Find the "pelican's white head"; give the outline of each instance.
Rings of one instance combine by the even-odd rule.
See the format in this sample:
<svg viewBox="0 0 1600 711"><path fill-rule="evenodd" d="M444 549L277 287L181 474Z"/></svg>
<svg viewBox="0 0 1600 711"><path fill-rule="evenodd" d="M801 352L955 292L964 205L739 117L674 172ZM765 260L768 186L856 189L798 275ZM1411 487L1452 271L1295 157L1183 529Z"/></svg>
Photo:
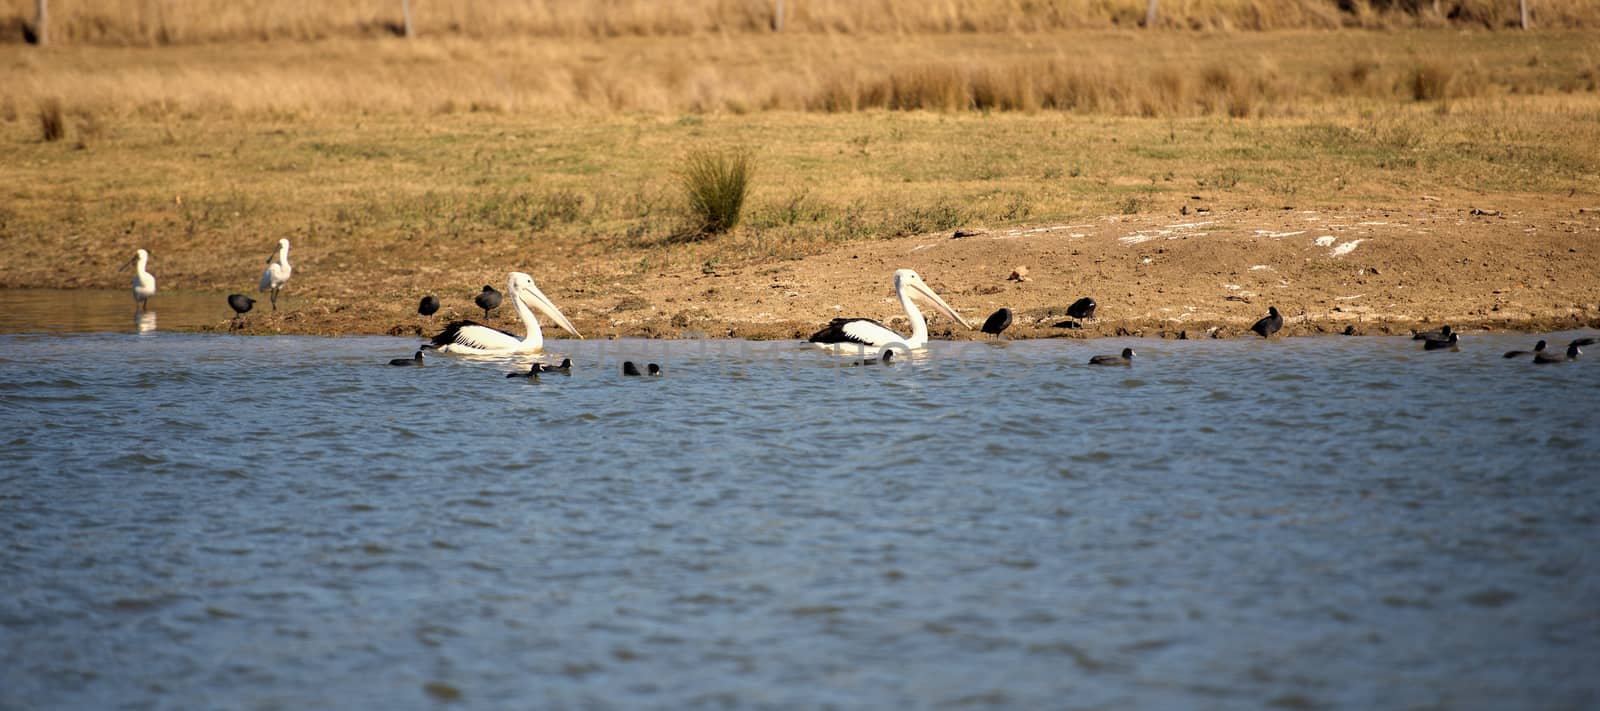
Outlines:
<svg viewBox="0 0 1600 711"><path fill-rule="evenodd" d="M895 272L895 283L896 291L903 294L908 293L914 297L920 297L941 312L970 330L974 327L962 317L929 287L915 271L910 269L900 269Z"/></svg>
<svg viewBox="0 0 1600 711"><path fill-rule="evenodd" d="M533 280L528 274L520 272L510 272L507 293L515 299L536 309L548 317L557 325L581 339L583 338L573 325L549 299L538 289Z"/></svg>

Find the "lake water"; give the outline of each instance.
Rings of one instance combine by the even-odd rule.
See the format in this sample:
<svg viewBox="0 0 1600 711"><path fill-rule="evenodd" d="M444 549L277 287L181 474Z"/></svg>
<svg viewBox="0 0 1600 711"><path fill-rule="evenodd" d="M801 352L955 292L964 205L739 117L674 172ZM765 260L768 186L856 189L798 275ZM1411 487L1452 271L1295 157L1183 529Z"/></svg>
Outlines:
<svg viewBox="0 0 1600 711"><path fill-rule="evenodd" d="M389 708L754 707L947 708L1594 708L1600 700L1600 355L1546 367L1499 357L1535 337L1468 334L1459 352L1426 352L1399 337L1174 342L1132 339L933 344L924 358L865 368L780 341L556 341L548 358L572 357L573 374L506 380L527 361L431 358L423 369L386 366L413 351L416 339L195 336L159 331L0 335L0 409L6 460L0 476L0 708ZM1130 345L1140 352L1132 368L1091 368L1085 360ZM623 359L662 363L662 378L619 376Z"/></svg>

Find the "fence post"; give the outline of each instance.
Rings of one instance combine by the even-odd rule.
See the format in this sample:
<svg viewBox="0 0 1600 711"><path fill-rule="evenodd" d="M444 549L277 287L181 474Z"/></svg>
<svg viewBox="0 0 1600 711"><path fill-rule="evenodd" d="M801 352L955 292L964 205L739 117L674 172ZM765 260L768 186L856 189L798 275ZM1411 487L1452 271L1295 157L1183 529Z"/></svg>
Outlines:
<svg viewBox="0 0 1600 711"><path fill-rule="evenodd" d="M775 0L775 5L772 23L772 28L774 32L782 32L784 21L784 0Z"/></svg>
<svg viewBox="0 0 1600 711"><path fill-rule="evenodd" d="M41 46L48 46L48 0L36 0L36 23L35 27L36 41L36 45Z"/></svg>
<svg viewBox="0 0 1600 711"><path fill-rule="evenodd" d="M1156 24L1158 12L1158 0L1149 0L1147 7L1147 12L1144 24L1145 28L1153 28Z"/></svg>
<svg viewBox="0 0 1600 711"><path fill-rule="evenodd" d="M1520 17L1521 27L1522 30L1529 30L1528 0L1519 0Z"/></svg>
<svg viewBox="0 0 1600 711"><path fill-rule="evenodd" d="M404 37L409 40L414 38L412 8L412 0L402 0L403 8Z"/></svg>

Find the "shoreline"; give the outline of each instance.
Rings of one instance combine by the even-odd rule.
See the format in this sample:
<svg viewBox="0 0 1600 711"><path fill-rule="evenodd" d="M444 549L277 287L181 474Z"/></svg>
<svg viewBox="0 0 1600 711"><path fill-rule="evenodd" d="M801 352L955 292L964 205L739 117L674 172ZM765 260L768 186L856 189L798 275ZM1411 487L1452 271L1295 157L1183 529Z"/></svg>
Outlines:
<svg viewBox="0 0 1600 711"><path fill-rule="evenodd" d="M639 272L627 253L604 259L569 257L507 268L527 271L587 338L683 338L687 334L758 340L803 339L835 317L867 317L906 331L890 278L896 268L913 268L975 327L1000 306L1011 308L1016 318L1007 338L1151 337L1185 339L1253 336L1247 328L1273 304L1285 315L1284 335L1400 335L1448 323L1463 331L1541 332L1600 326L1600 215L1536 198L1492 216L1473 215L1466 207L1357 210L1216 210L1200 217L1119 214L1070 223L996 229L971 228L891 239L851 242L800 259L757 261L719 269L700 264L691 255L677 260L682 266ZM470 299L482 283L499 284L505 272L485 269L406 287L404 279L350 266L344 255L322 255L311 245L295 252L295 276L284 290L287 310L276 315L253 312L243 329L226 320L192 330L243 334L429 336L454 318L484 321ZM1099 302L1098 318L1079 329L1056 328L1070 303L1087 295ZM929 330L935 340L982 340L987 334L959 330L947 319L933 318ZM415 303L423 293L438 293L445 305L431 323L414 314ZM518 334L523 331L507 306L487 324ZM178 255L157 255L152 271L183 268ZM197 284L194 291L226 291L226 284ZM343 272L324 268L331 261L346 267ZM61 287L57 284L9 284L13 286Z"/></svg>

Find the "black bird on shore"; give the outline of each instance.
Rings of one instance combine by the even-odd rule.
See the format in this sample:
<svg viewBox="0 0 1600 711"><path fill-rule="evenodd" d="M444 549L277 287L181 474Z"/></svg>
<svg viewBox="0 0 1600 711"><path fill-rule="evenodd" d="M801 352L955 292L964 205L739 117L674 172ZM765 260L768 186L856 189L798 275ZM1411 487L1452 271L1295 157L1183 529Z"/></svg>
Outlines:
<svg viewBox="0 0 1600 711"><path fill-rule="evenodd" d="M1532 351L1514 350L1504 353L1503 358L1510 359L1530 355L1536 355L1545 351L1547 344L1545 340L1542 339L1537 342Z"/></svg>
<svg viewBox="0 0 1600 711"><path fill-rule="evenodd" d="M1264 338L1268 338L1279 331L1282 328L1283 320L1278 310L1274 305L1269 308L1269 315L1257 321L1250 329Z"/></svg>
<svg viewBox="0 0 1600 711"><path fill-rule="evenodd" d="M1098 355L1094 356L1089 360L1089 364L1094 365L1123 366L1131 366L1131 362L1136 354L1133 348L1124 348L1119 355Z"/></svg>
<svg viewBox="0 0 1600 711"><path fill-rule="evenodd" d="M1449 338L1453 332L1452 327L1447 324L1438 329L1413 333L1413 340L1444 340Z"/></svg>
<svg viewBox="0 0 1600 711"><path fill-rule="evenodd" d="M242 315L252 309L255 300L243 294L236 293L228 295L227 300L230 307L236 313L236 317L242 317Z"/></svg>
<svg viewBox="0 0 1600 711"><path fill-rule="evenodd" d="M424 366L424 353L419 349L415 354L413 358L400 358L389 360L389 366Z"/></svg>
<svg viewBox="0 0 1600 711"><path fill-rule="evenodd" d="M1082 297L1067 308L1067 315L1075 319L1084 320L1093 318L1097 308L1097 304L1095 300L1089 297Z"/></svg>
<svg viewBox="0 0 1600 711"><path fill-rule="evenodd" d="M1568 346L1564 354L1559 355L1548 352L1542 352L1535 355L1533 362L1540 364L1556 363L1576 360L1581 353L1579 341L1572 341Z"/></svg>
<svg viewBox="0 0 1600 711"><path fill-rule="evenodd" d="M501 305L503 298L502 294L491 286L485 285L482 290L474 299L475 304L484 310L486 321L489 317L489 312L493 309Z"/></svg>
<svg viewBox="0 0 1600 711"><path fill-rule="evenodd" d="M998 337L1001 333L1012 325L1013 321L1013 312L1008 308L1001 308L992 314L984 323L981 328L982 332Z"/></svg>
<svg viewBox="0 0 1600 711"><path fill-rule="evenodd" d="M1449 349L1450 350L1458 350L1459 335L1453 332L1448 334L1448 337L1439 339L1431 338L1424 341L1424 349L1429 351Z"/></svg>
<svg viewBox="0 0 1600 711"><path fill-rule="evenodd" d="M440 309L440 300L435 296L430 294L423 297L420 302L417 311L419 315L426 317L434 315Z"/></svg>

